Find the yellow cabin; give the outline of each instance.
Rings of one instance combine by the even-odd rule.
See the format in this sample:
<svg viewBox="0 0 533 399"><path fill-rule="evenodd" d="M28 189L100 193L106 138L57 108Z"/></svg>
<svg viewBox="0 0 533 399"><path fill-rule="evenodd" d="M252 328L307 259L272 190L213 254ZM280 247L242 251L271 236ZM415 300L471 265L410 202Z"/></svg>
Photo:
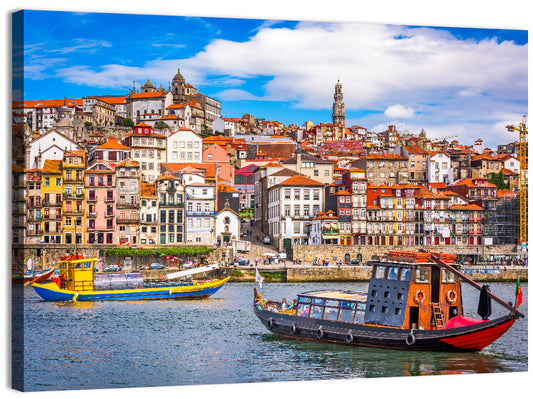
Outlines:
<svg viewBox="0 0 533 399"><path fill-rule="evenodd" d="M62 259L60 265L60 278L61 284L60 288L68 290L81 292L84 291L93 291L94 287L94 265L97 260L96 258L87 259L74 256L66 259Z"/></svg>

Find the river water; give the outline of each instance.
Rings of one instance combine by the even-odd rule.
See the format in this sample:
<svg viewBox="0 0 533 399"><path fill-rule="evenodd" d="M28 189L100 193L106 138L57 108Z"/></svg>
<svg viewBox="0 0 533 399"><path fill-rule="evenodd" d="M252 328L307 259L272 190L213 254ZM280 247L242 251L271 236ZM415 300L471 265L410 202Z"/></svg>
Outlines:
<svg viewBox="0 0 533 399"><path fill-rule="evenodd" d="M481 352L465 353L415 352L358 347L336 344L301 341L279 338L267 331L252 312L253 283L228 283L217 293L207 300L102 302L86 303L54 303L42 301L29 286L24 289L24 299L14 299L14 306L23 306L24 332L24 390L30 391L216 384L276 381L288 381L455 374L495 373L528 371L528 333L527 329L528 285L522 282L524 301L520 308L527 318L518 320L502 338ZM349 289L366 291L367 283L265 283L260 291L269 299L294 298L296 293L319 289ZM463 284L463 295L466 315L476 317L478 292ZM515 300L515 283L491 283L491 291L505 300ZM493 318L506 312L493 302Z"/></svg>

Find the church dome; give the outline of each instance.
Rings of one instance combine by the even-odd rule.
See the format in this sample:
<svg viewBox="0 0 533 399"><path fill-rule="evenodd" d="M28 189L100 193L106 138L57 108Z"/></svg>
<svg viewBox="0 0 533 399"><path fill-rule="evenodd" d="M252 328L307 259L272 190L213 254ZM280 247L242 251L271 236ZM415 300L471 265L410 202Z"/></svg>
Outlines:
<svg viewBox="0 0 533 399"><path fill-rule="evenodd" d="M144 85L143 88L155 88L153 84L148 80Z"/></svg>
<svg viewBox="0 0 533 399"><path fill-rule="evenodd" d="M176 82L185 82L185 80L181 73L180 74L180 70L178 67L178 71L176 75L174 76L173 81Z"/></svg>

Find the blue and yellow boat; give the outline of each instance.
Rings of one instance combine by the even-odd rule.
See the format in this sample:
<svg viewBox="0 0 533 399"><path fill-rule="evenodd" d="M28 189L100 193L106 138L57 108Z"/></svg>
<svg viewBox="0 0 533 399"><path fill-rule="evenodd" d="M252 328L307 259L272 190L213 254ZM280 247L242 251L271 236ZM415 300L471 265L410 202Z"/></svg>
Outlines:
<svg viewBox="0 0 533 399"><path fill-rule="evenodd" d="M59 267L60 273L59 277L54 277L50 283L35 283L31 285L38 295L46 301L90 301L113 300L151 300L174 299L197 299L206 298L214 294L228 281L229 277L222 279L197 280L185 281L170 281L163 283L145 283L143 276L139 273L101 274L94 272L94 265L97 260L96 258L85 258L77 254L77 256L65 257L61 260ZM217 269L216 265L205 269Z"/></svg>

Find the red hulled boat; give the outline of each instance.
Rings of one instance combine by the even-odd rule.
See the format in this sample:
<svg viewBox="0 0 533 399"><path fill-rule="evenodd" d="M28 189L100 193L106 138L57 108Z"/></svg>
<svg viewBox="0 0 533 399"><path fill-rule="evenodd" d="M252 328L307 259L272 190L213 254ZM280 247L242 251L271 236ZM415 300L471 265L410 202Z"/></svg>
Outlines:
<svg viewBox="0 0 533 399"><path fill-rule="evenodd" d="M373 263L372 275L367 292L341 291L315 291L299 294L292 304L288 305L285 300L281 302L268 301L255 289L254 312L267 329L278 335L291 338L333 342L364 346L400 349L452 351L476 351L485 348L503 335L517 319L524 316L518 309L491 293L487 286L481 286L460 272L454 265L455 255L423 252L391 251L387 261L378 261ZM480 303L478 309L481 319L473 319L463 315L461 280L480 290ZM491 312L491 299L509 310L509 314L492 320L488 319Z"/></svg>

